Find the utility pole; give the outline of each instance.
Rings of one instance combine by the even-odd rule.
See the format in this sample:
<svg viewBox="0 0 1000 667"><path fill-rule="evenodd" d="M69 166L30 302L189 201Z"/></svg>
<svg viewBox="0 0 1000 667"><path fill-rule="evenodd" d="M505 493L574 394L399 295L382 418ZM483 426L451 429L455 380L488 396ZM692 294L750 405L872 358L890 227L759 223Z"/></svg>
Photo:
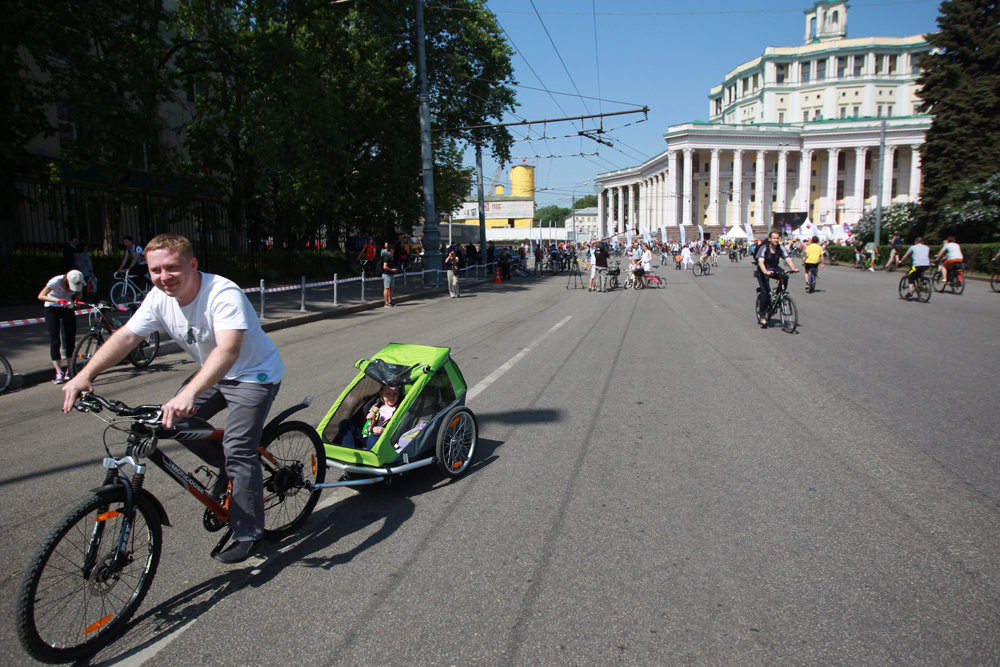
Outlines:
<svg viewBox="0 0 1000 667"><path fill-rule="evenodd" d="M486 242L484 189L481 146L478 142L476 145L476 160L478 176L478 200L480 237L480 250L481 263L485 264Z"/></svg>
<svg viewBox="0 0 1000 667"><path fill-rule="evenodd" d="M883 176L885 155L886 121L881 121L878 167L878 172L877 176L875 221L874 244L880 245L880 235L881 229Z"/></svg>
<svg viewBox="0 0 1000 667"><path fill-rule="evenodd" d="M441 264L440 251L440 236L434 203L433 163L431 139L431 127L429 107L429 94L427 81L423 8L423 0L416 0L416 28L417 64L419 83L419 111L424 201L424 225L423 240L425 267L434 269L431 279L433 285L439 285L438 270Z"/></svg>

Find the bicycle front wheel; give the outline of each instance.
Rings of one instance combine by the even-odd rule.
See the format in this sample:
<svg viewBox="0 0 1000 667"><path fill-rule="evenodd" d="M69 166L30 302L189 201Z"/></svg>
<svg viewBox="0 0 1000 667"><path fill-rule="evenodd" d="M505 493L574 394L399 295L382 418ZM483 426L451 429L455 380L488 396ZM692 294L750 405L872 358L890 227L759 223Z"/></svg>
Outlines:
<svg viewBox="0 0 1000 667"><path fill-rule="evenodd" d="M1000 273L994 273L991 278L991 287L995 292L1000 292Z"/></svg>
<svg viewBox="0 0 1000 667"><path fill-rule="evenodd" d="M157 355L160 344L160 339L159 332L153 332L145 337L130 353L128 359L133 366L140 368L148 366Z"/></svg>
<svg viewBox="0 0 1000 667"><path fill-rule="evenodd" d="M5 392L10 386L12 382L13 374L12 368L6 358L0 355L0 393Z"/></svg>
<svg viewBox="0 0 1000 667"><path fill-rule="evenodd" d="M137 295L135 289L128 283L121 281L114 284L110 291L110 299L114 305L127 305L137 301Z"/></svg>
<svg viewBox="0 0 1000 667"><path fill-rule="evenodd" d="M315 429L302 421L283 422L261 442L259 457L263 470L264 503L265 519L264 536L269 539L277 539L299 527L307 519L318 501L320 492L314 485L324 483L326 470L325 455L321 441Z"/></svg>
<svg viewBox="0 0 1000 667"><path fill-rule="evenodd" d="M935 270L932 275L932 283L934 291L941 292L945 289L946 283L944 282L942 274L940 270Z"/></svg>
<svg viewBox="0 0 1000 667"><path fill-rule="evenodd" d="M85 336L77 345L70 363L71 372L74 376L79 373L90 360L101 346L103 342L99 334L95 333L90 333Z"/></svg>
<svg viewBox="0 0 1000 667"><path fill-rule="evenodd" d="M701 264L696 262L692 266L692 271L694 276L701 276L703 271Z"/></svg>
<svg viewBox="0 0 1000 667"><path fill-rule="evenodd" d="M797 316L797 309L792 299L785 294L781 299L779 304L782 327L785 332L790 333L795 332L798 323Z"/></svg>
<svg viewBox="0 0 1000 667"><path fill-rule="evenodd" d="M94 654L119 635L144 598L155 575L161 551L161 523L159 513L141 498L136 504L134 518L128 527L124 488L117 487L82 500L59 521L39 547L22 578L16 599L15 620L17 635L23 647L33 658L48 663L71 662ZM118 553L119 542L124 537L126 541L124 553Z"/></svg>
<svg viewBox="0 0 1000 667"><path fill-rule="evenodd" d="M905 300L907 292L910 292L909 288L908 279L906 275L905 275L900 278L898 289L899 297Z"/></svg>

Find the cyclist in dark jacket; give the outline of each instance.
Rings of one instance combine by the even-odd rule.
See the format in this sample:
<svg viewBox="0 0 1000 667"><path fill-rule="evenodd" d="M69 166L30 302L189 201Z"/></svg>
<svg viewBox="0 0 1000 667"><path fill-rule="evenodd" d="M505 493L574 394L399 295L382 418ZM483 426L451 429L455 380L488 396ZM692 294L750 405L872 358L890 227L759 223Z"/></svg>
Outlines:
<svg viewBox="0 0 1000 667"><path fill-rule="evenodd" d="M772 230L769 235L767 242L760 244L755 254L757 268L754 272L760 288L758 299L758 321L761 326L767 326L767 319L765 315L770 304L770 291L769 278L780 278L784 272L779 268L779 263L783 259L789 267L792 273L798 272L793 261L780 242L780 232Z"/></svg>

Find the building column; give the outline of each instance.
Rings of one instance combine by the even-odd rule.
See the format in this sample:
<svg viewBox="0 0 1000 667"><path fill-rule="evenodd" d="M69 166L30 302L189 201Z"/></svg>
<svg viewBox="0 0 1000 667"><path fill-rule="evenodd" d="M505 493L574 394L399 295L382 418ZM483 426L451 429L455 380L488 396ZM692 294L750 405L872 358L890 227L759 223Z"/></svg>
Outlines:
<svg viewBox="0 0 1000 667"><path fill-rule="evenodd" d="M886 145L885 149L884 170L882 176L882 205L884 209L892 204L892 185L893 163L895 151L895 147Z"/></svg>
<svg viewBox="0 0 1000 667"><path fill-rule="evenodd" d="M837 173L839 148L830 148L828 151L828 166L826 190L826 224L833 225L837 220L836 216L837 194Z"/></svg>
<svg viewBox="0 0 1000 667"><path fill-rule="evenodd" d="M743 149L735 149L733 152L733 167L732 171L733 177L732 184L733 200L732 209L734 213L733 217L729 224L730 227L743 226L742 209L742 186L743 168L742 161Z"/></svg>
<svg viewBox="0 0 1000 667"><path fill-rule="evenodd" d="M683 189L682 214L681 225L690 225L692 221L692 203L693 175L692 171L693 165L693 155L694 149L686 147L683 151Z"/></svg>
<svg viewBox="0 0 1000 667"><path fill-rule="evenodd" d="M708 220L708 224L714 226L719 225L719 190L720 148L712 148L710 162L710 184Z"/></svg>
<svg viewBox="0 0 1000 667"><path fill-rule="evenodd" d="M915 203L919 201L921 172L921 159L918 145L911 145L910 175L909 186L909 201Z"/></svg>
<svg viewBox="0 0 1000 667"><path fill-rule="evenodd" d="M626 192L624 187L620 186L616 188L618 192L617 215L616 233L621 233L625 232L626 221L625 220L625 202Z"/></svg>
<svg viewBox="0 0 1000 667"><path fill-rule="evenodd" d="M608 200L608 190L604 187L598 197L598 234L600 239L606 236L607 224L607 216L608 210L607 206Z"/></svg>
<svg viewBox="0 0 1000 667"><path fill-rule="evenodd" d="M787 163L788 149L784 148L780 148L778 152L777 189L777 208L778 212L788 212L787 201Z"/></svg>
<svg viewBox="0 0 1000 667"><path fill-rule="evenodd" d="M800 157L798 196L800 210L805 211L810 214L811 162L812 150L806 149L802 149ZM818 221L813 221L814 224Z"/></svg>
<svg viewBox="0 0 1000 667"><path fill-rule="evenodd" d="M632 184L628 185L629 195L630 212L629 221L633 228L639 227L641 223L639 219L638 210L639 205L638 188L637 184Z"/></svg>
<svg viewBox="0 0 1000 667"><path fill-rule="evenodd" d="M756 154L755 187L755 216L756 226L763 225L765 229L769 229L770 225L765 212L766 207L765 202L771 197L769 192L764 192L765 186L765 166L766 152L759 149Z"/></svg>
<svg viewBox="0 0 1000 667"><path fill-rule="evenodd" d="M672 227L678 225L677 214L677 199L678 151L672 150L668 152L668 164L666 178L666 193L664 198L664 202L666 209L666 225Z"/></svg>
<svg viewBox="0 0 1000 667"><path fill-rule="evenodd" d="M868 147L855 147L855 184L854 186L855 206L857 217L853 220L855 222L863 216L865 209L864 182L865 170L865 163Z"/></svg>

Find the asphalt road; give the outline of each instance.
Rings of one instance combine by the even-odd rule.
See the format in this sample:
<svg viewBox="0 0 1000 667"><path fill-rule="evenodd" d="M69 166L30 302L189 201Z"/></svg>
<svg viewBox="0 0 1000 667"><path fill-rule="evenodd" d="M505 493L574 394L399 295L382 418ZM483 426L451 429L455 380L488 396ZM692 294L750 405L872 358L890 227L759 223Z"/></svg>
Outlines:
<svg viewBox="0 0 1000 667"><path fill-rule="evenodd" d="M449 484L428 468L386 488L328 490L306 528L242 566L226 567L208 559L215 538L201 530L200 507L156 470L147 481L172 518L154 586L126 635L95 658L95 663L163 665L366 664L992 664L1000 653L1000 468L995 390L1000 299L985 283L970 283L965 295L935 294L929 304L900 302L895 291L899 274L870 274L837 267L821 273L817 294L804 295L797 275L793 284L802 324L797 334L756 327L751 310L755 284L748 265L725 262L717 274L701 278L667 269L667 289L601 294L566 289L564 277L477 287L461 299L430 299L274 332L288 370L276 407L313 395L316 402L301 415L315 425L355 372L352 363L392 341L450 346L470 386L481 434L478 461L466 476ZM10 610L18 580L33 549L70 503L100 482L100 422L85 414L60 415L58 388L43 384L0 398L4 466L0 481L3 604ZM193 362L171 354L143 373L122 366L105 374L98 392L133 403L164 400L194 368ZM9 620L0 625L0 665L26 664Z"/></svg>

